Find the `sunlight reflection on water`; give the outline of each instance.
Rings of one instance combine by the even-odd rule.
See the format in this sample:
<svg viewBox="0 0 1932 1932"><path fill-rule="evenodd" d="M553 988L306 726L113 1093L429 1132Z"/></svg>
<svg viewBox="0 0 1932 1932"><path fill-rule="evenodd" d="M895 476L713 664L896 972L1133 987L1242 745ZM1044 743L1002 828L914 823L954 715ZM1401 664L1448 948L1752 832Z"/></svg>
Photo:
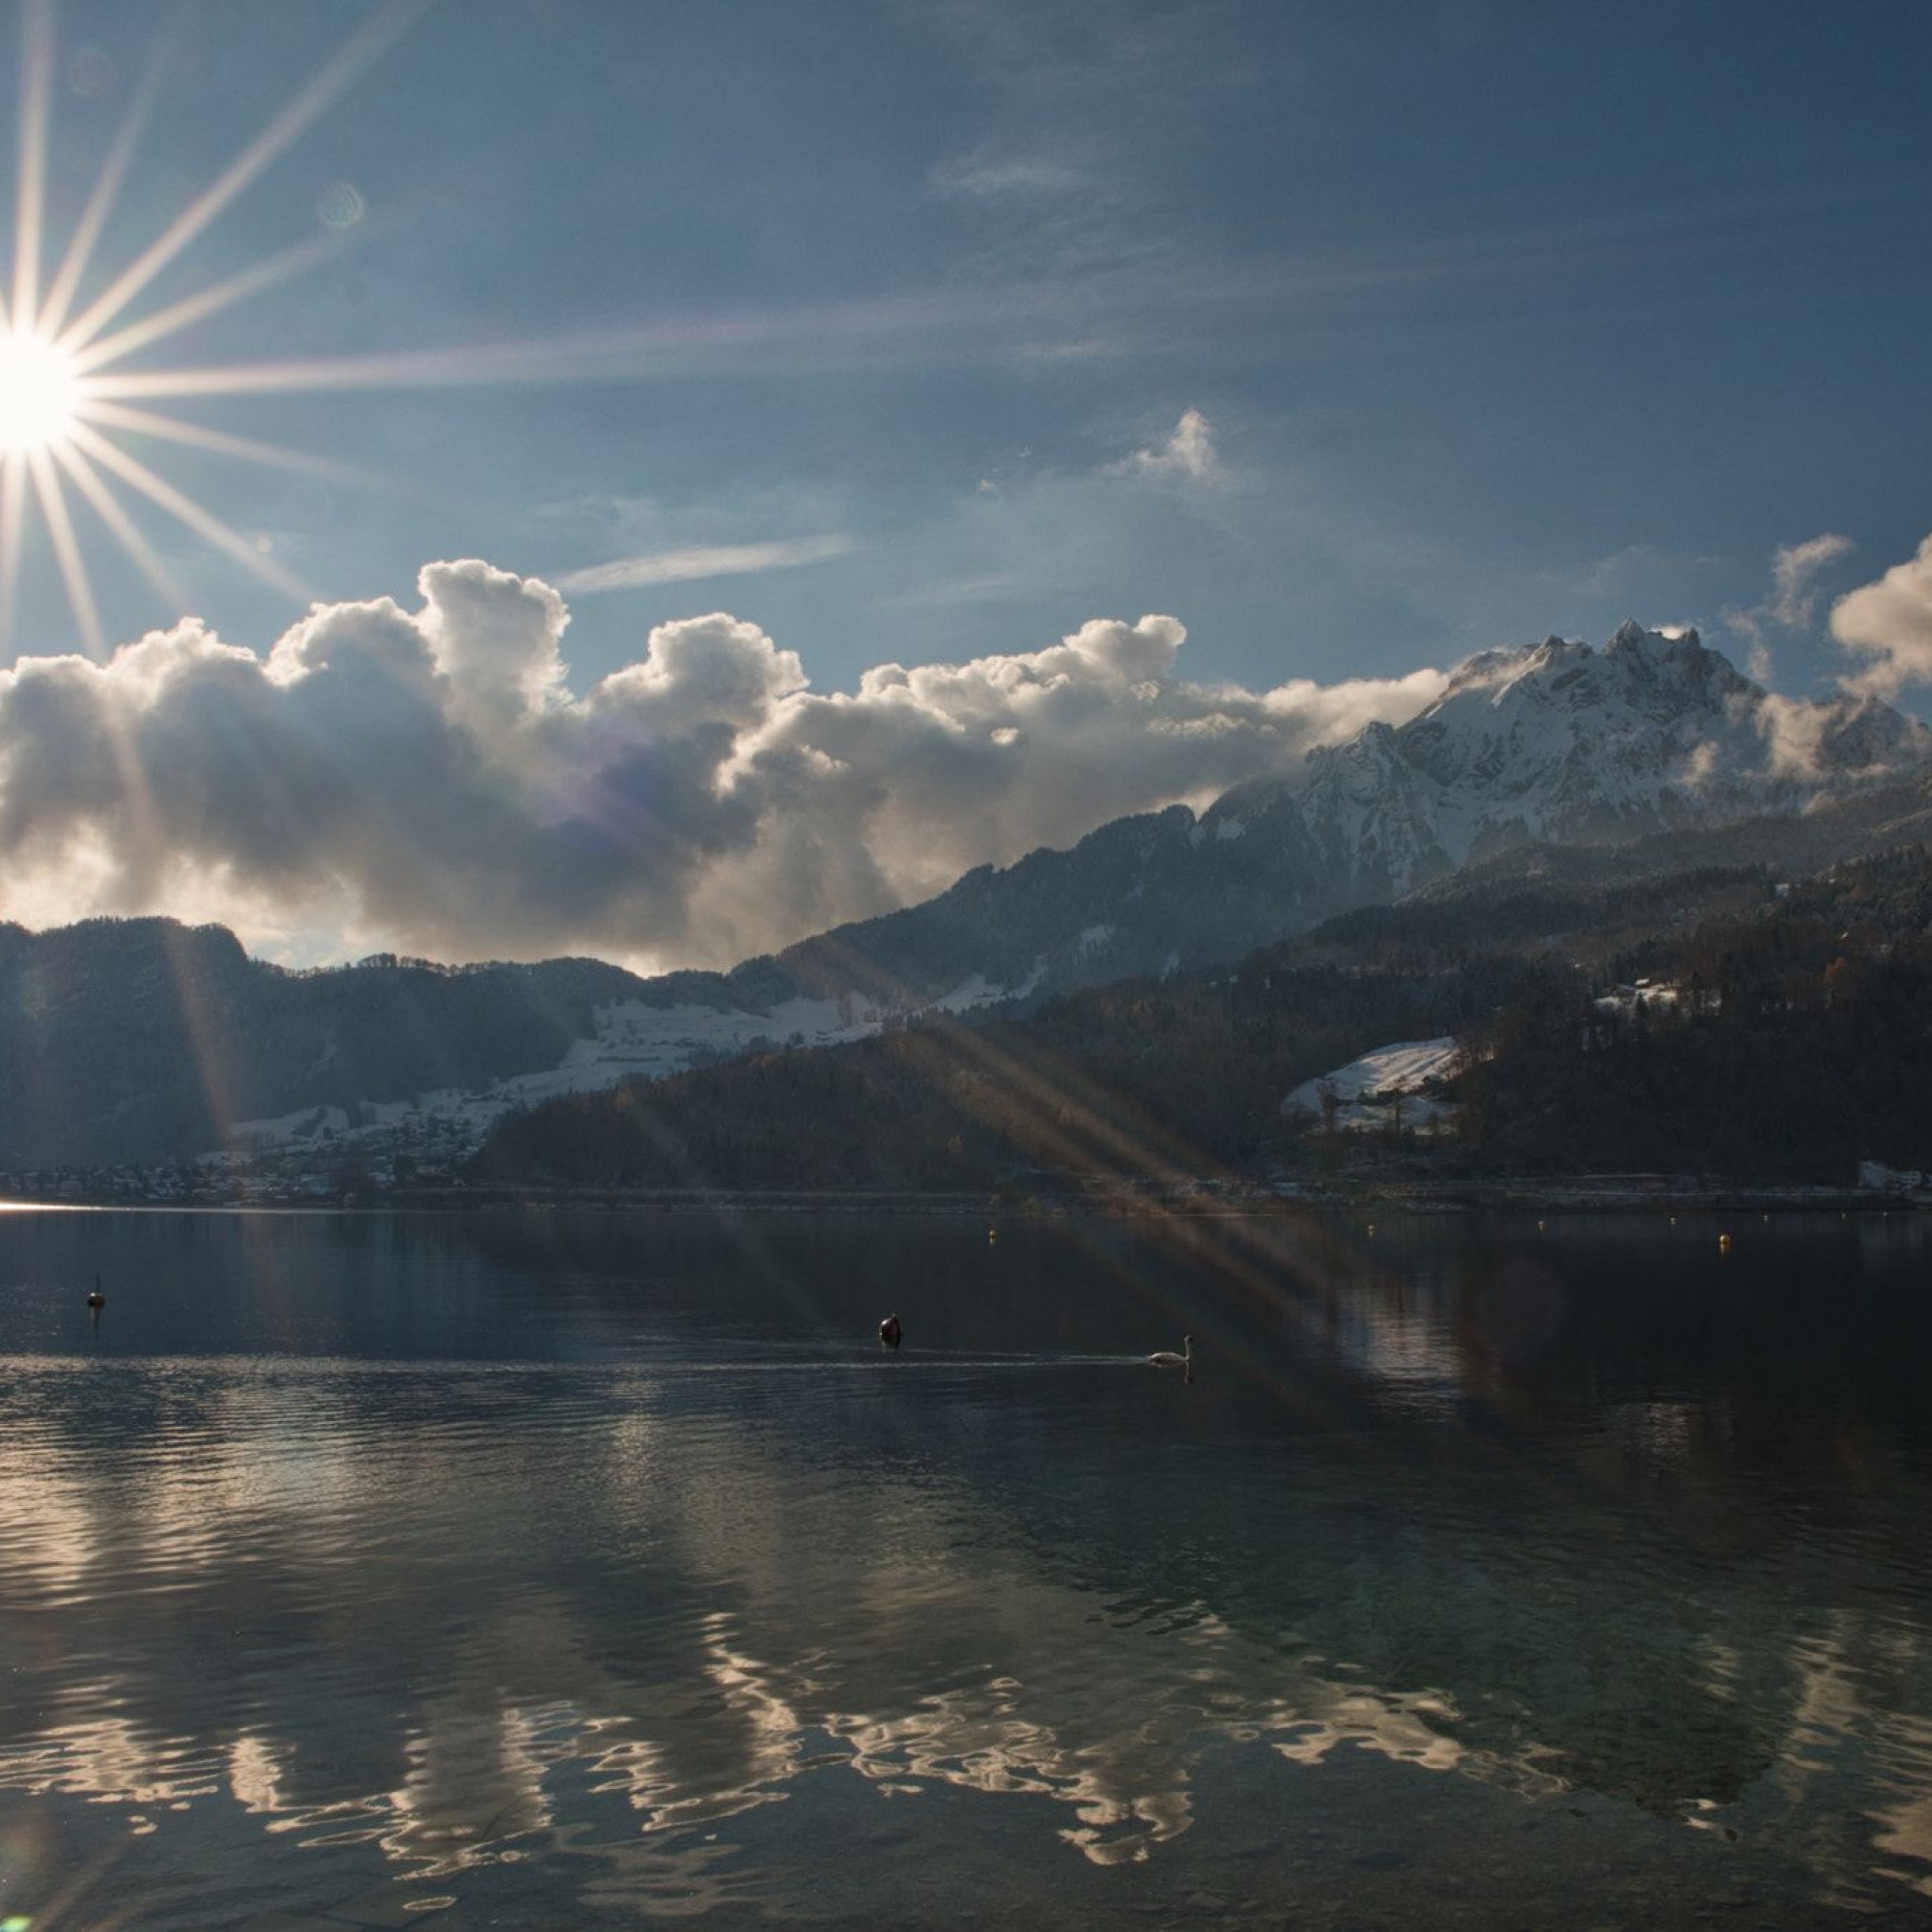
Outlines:
<svg viewBox="0 0 1932 1932"><path fill-rule="evenodd" d="M440 1221L156 1233L130 1219L99 1335L78 1326L68 1283L92 1273L99 1236L43 1223L0 1266L0 1907L49 1924L54 1872L99 1871L84 1911L182 1927L328 1912L394 1877L385 1908L463 1915L886 1916L919 1923L1020 1881L1038 1923L1107 1922L1123 1902L1210 1897L1257 1918L1291 1897L1363 1924L1482 1921L1487 1905L1652 1921L1740 1896L1765 1924L1906 1910L1932 1892L1932 1686L1922 1419L1900 1363L1925 1321L1884 1269L1918 1270L1920 1250L1847 1236L1712 1297L1704 1249L1579 1227L1519 1263L1507 1231L1380 1224L1372 1260L1289 1230L1077 1231L1083 1274L1053 1231L1011 1232L989 1263L981 1229L760 1229L757 1250L703 1228ZM1198 1383L1147 1374L1137 1346L1185 1327L1203 1336ZM1868 1270L1855 1321L1793 1291L1826 1264ZM867 1345L885 1286L911 1312L900 1356ZM776 1315L758 1269L776 1264L789 1292Z"/></svg>

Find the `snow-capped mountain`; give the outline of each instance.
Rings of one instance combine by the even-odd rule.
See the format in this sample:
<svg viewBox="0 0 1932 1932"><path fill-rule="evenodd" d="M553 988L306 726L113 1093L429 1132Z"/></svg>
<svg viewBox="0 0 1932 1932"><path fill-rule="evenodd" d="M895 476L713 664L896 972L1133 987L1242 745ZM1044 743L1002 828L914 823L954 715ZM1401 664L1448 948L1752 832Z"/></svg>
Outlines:
<svg viewBox="0 0 1932 1932"><path fill-rule="evenodd" d="M1745 677L1691 631L1676 637L1625 624L1602 650L1553 638L1527 650L1485 652L1462 665L1439 701L1404 725L1371 724L1347 744L1316 751L1293 780L1232 792L1204 816L1196 838L1203 843L1292 815L1334 870L1352 877L1363 899L1391 896L1521 840L1604 841L1804 807L1921 769L1932 754L1932 731L1871 699L1806 702L1776 697Z"/></svg>
<svg viewBox="0 0 1932 1932"><path fill-rule="evenodd" d="M1690 632L1673 636L1627 624L1601 649L1553 638L1527 649L1488 651L1463 664L1434 706L1401 726L1373 723L1347 742L1313 751L1293 774L1235 788L1196 819L1185 808L1113 822L1066 852L1037 852L1004 872L982 867L932 901L794 947L779 961L823 989L859 960L878 969L873 996L913 1006L976 972L992 984L1044 990L1226 959L1355 907L1386 901L1526 841L1608 843L1783 814L1786 820L1916 781L1932 769L1932 731L1874 699L1799 700L1764 692ZM1916 792L1898 803L1906 814L1923 809Z"/></svg>

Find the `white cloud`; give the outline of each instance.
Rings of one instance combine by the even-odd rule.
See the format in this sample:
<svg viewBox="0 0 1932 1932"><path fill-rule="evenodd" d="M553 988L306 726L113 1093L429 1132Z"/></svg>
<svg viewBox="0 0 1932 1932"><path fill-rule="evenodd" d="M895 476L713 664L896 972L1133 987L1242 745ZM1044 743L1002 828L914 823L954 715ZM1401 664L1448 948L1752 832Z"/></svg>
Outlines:
<svg viewBox="0 0 1932 1932"><path fill-rule="evenodd" d="M1596 560L1582 578L1579 586L1587 596L1648 602L1658 596L1660 585L1688 583L1722 567L1724 559L1715 555L1685 553L1647 543L1635 543Z"/></svg>
<svg viewBox="0 0 1932 1932"><path fill-rule="evenodd" d="M1136 474L1166 479L1205 480L1216 472L1219 461L1213 439L1212 427L1200 411L1190 408L1182 413L1172 436L1161 447L1140 449L1114 467L1116 473Z"/></svg>
<svg viewBox="0 0 1932 1932"><path fill-rule="evenodd" d="M1112 816L1216 795L1238 781L1291 767L1310 745L1347 736L1370 719L1410 717L1440 693L1441 673L1261 692L1190 684L1176 673L1183 628L1170 617L1092 621L1053 645L953 664L878 665L852 694L813 695L800 660L753 626L720 613L657 626L639 659L577 695L564 682L565 601L552 586L472 561L427 566L414 612L388 601L318 607L263 655L225 643L192 620L126 647L104 666L77 657L26 658L0 677L0 914L35 919L185 908L314 956L313 927L331 918L338 951L380 945L454 959L589 951L652 962L722 964L941 889L969 867L1072 840Z"/></svg>
<svg viewBox="0 0 1932 1932"><path fill-rule="evenodd" d="M1825 706L1769 692L1756 713L1756 724L1768 747L1774 771L1782 777L1807 781L1818 779L1824 772L1823 750L1835 714Z"/></svg>
<svg viewBox="0 0 1932 1932"><path fill-rule="evenodd" d="M1883 577L1841 597L1833 608L1830 626L1834 639L1850 651L1866 654L1870 661L1862 671L1844 681L1849 688L1879 696L1891 696L1907 684L1932 682L1932 536L1925 538L1914 558L1889 568Z"/></svg>
<svg viewBox="0 0 1932 1932"><path fill-rule="evenodd" d="M1856 548L1850 537L1828 532L1799 543L1780 547L1774 555L1771 582L1763 601L1748 609L1728 608L1723 613L1725 625L1748 643L1747 670L1759 684L1768 683L1774 671L1769 630L1804 631L1814 623L1819 588L1816 580L1821 572Z"/></svg>
<svg viewBox="0 0 1932 1932"><path fill-rule="evenodd" d="M850 537L838 532L808 538L747 544L693 546L616 559L565 574L558 579L559 588L579 594L598 594L670 582L698 581L812 565L850 554L855 547Z"/></svg>
<svg viewBox="0 0 1932 1932"><path fill-rule="evenodd" d="M1780 548L1774 558L1773 592L1768 611L1775 621L1791 630L1808 627L1813 620L1818 594L1815 580L1821 570L1850 553L1856 547L1850 538L1834 533L1823 533L1804 542Z"/></svg>
<svg viewBox="0 0 1932 1932"><path fill-rule="evenodd" d="M932 177L934 188L943 195L978 198L1064 195L1087 187L1091 177L1058 159L1009 156L1002 156L981 153L955 158L936 168Z"/></svg>

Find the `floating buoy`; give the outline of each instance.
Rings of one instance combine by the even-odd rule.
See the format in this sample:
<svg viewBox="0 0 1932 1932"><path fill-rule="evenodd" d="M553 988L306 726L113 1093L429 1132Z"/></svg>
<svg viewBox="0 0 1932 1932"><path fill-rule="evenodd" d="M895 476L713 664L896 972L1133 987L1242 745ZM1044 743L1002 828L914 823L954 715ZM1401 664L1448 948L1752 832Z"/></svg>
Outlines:
<svg viewBox="0 0 1932 1932"><path fill-rule="evenodd" d="M99 1278L97 1274L93 1290L86 1295L86 1306L92 1311L98 1313L105 1306L105 1298L100 1289Z"/></svg>
<svg viewBox="0 0 1932 1932"><path fill-rule="evenodd" d="M1733 1241L1732 1236L1727 1233L1720 1233L1719 1239L1719 1246L1721 1254L1727 1254L1731 1252Z"/></svg>
<svg viewBox="0 0 1932 1932"><path fill-rule="evenodd" d="M878 1333L881 1344L895 1350L900 1347L902 1336L902 1326L896 1314L891 1314L879 1323Z"/></svg>

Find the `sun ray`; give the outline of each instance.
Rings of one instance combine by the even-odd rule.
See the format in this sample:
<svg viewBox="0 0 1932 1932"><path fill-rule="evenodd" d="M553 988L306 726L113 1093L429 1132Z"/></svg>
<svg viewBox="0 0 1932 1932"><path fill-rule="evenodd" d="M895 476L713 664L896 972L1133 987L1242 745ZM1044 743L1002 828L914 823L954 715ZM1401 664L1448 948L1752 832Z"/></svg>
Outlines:
<svg viewBox="0 0 1932 1932"><path fill-rule="evenodd" d="M81 315L63 335L62 346L73 352L90 343L135 297L329 106L346 86L426 13L433 0L400 0L398 4L378 9L248 146Z"/></svg>
<svg viewBox="0 0 1932 1932"><path fill-rule="evenodd" d="M156 100L173 53L182 15L176 14L156 38L144 72L37 319L38 327L50 336L59 332L119 189L136 144Z"/></svg>
<svg viewBox="0 0 1932 1932"><path fill-rule="evenodd" d="M66 440L51 445L52 452L79 491L151 585L160 595L174 616L183 613L188 600L150 542L142 534L83 452Z"/></svg>
<svg viewBox="0 0 1932 1932"><path fill-rule="evenodd" d="M31 330L36 321L43 216L47 129L54 46L52 0L26 0L21 13L22 63L20 88L13 317L15 327Z"/></svg>
<svg viewBox="0 0 1932 1932"><path fill-rule="evenodd" d="M331 234L293 247L145 319L70 352L76 375L101 367L220 311L252 295L301 272L344 245L343 236Z"/></svg>
<svg viewBox="0 0 1932 1932"><path fill-rule="evenodd" d="M945 304L896 298L796 305L780 309L687 309L663 312L624 326L570 333L327 357L239 362L100 375L92 379L99 393L116 396L240 395L334 389L427 388L645 379L679 380L696 369L735 371L755 363L769 369L773 355L790 349L809 355L840 353L843 346L882 337L905 340L935 334L957 324L967 298Z"/></svg>
<svg viewBox="0 0 1932 1932"><path fill-rule="evenodd" d="M13 652L24 521L26 476L24 461L14 451L0 452L0 651Z"/></svg>
<svg viewBox="0 0 1932 1932"><path fill-rule="evenodd" d="M303 605L312 601L312 591L291 573L256 550L242 535L85 423L75 423L71 439L102 465L266 582Z"/></svg>
<svg viewBox="0 0 1932 1932"><path fill-rule="evenodd" d="M58 473L45 447L30 450L27 459L47 528L67 588L70 605L87 655L98 663L106 657L105 639Z"/></svg>
<svg viewBox="0 0 1932 1932"><path fill-rule="evenodd" d="M575 365L556 356L554 345L495 344L489 346L269 362L242 363L90 377L89 394L110 398L153 398L292 393L327 390L449 387L501 384L603 379L609 372L589 361Z"/></svg>
<svg viewBox="0 0 1932 1932"><path fill-rule="evenodd" d="M366 488L385 488L384 479L363 469L256 439L246 438L173 418L152 412L105 401L84 400L75 413L84 420L236 457L241 460L315 475Z"/></svg>

